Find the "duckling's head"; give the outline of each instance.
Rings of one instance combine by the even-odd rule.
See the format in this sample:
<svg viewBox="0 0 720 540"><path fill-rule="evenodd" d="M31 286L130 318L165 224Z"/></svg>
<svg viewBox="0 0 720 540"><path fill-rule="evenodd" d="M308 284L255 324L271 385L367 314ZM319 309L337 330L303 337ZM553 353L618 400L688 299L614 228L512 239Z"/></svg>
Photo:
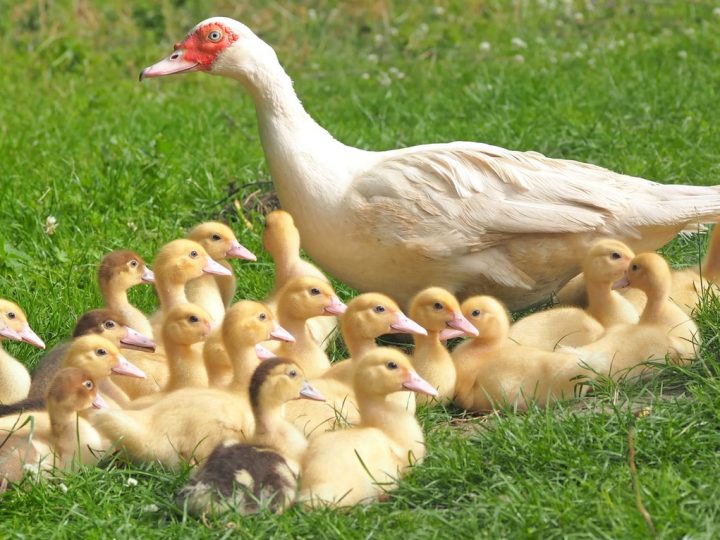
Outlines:
<svg viewBox="0 0 720 540"><path fill-rule="evenodd" d="M586 281L612 284L622 278L630 262L635 255L629 247L620 241L609 239L602 239L592 244L583 261L583 273L586 277Z"/></svg>
<svg viewBox="0 0 720 540"><path fill-rule="evenodd" d="M324 401L324 397L305 380L302 369L293 361L281 358L273 358L264 361L254 370L250 383L249 390L250 403L254 411L264 408L281 405L288 401L301 398Z"/></svg>
<svg viewBox="0 0 720 540"><path fill-rule="evenodd" d="M103 337L93 334L88 334L74 339L69 346L63 359L63 366L79 368L90 374L95 381L114 373L141 378L145 378L144 372L124 358L114 344Z"/></svg>
<svg viewBox="0 0 720 540"><path fill-rule="evenodd" d="M204 308L192 303L186 303L174 307L167 312L163 321L162 333L164 342L187 346L206 340L210 334L216 327L213 322L212 318Z"/></svg>
<svg viewBox="0 0 720 540"><path fill-rule="evenodd" d="M266 251L268 251L275 261L282 253L296 254L299 252L301 244L299 233L295 225L292 217L288 212L281 210L275 210L266 216L265 228L263 234L263 245Z"/></svg>
<svg viewBox="0 0 720 540"><path fill-rule="evenodd" d="M155 260L155 273L159 283L170 283L178 285L183 285L189 281L205 274L232 275L232 272L212 259L200 244L191 240L180 239L172 241L161 248Z"/></svg>
<svg viewBox="0 0 720 540"><path fill-rule="evenodd" d="M509 313L503 304L498 300L493 297L484 295L471 297L465 300L461 306L463 313L473 326L478 329L479 335L474 339L484 342L490 342L505 339L509 333L510 323Z"/></svg>
<svg viewBox="0 0 720 540"><path fill-rule="evenodd" d="M102 260L98 272L98 280L102 289L109 287L124 291L136 285L143 283L153 283L155 279L154 274L149 268L146 263L138 254L133 251L127 250L119 250L108 253Z"/></svg>
<svg viewBox="0 0 720 540"><path fill-rule="evenodd" d="M14 302L4 299L0 299L0 327L4 327L8 329L5 333L7 337L11 336L10 339L21 341L43 349L45 348L45 344L41 338L32 330L27 320L25 312Z"/></svg>
<svg viewBox="0 0 720 540"><path fill-rule="evenodd" d="M108 309L103 308L88 311L79 318L74 329L73 338L91 334L95 334L103 337L119 347L154 352L155 344L153 340L146 337L126 325L123 315Z"/></svg>
<svg viewBox="0 0 720 540"><path fill-rule="evenodd" d="M378 347L360 358L355 371L354 380L354 387L357 394L384 396L397 391L408 390L432 396L437 396L438 392L432 385L418 375L413 368L409 358L399 350L387 347Z"/></svg>
<svg viewBox="0 0 720 540"><path fill-rule="evenodd" d="M209 256L215 260L223 260L227 258L236 258L255 261L257 260L256 256L241 244L240 244L231 228L222 223L216 222L205 222L195 227L188 233L187 238L196 242L203 246Z"/></svg>
<svg viewBox="0 0 720 540"><path fill-rule="evenodd" d="M627 271L627 279L629 286L642 290L649 298L654 297L665 297L669 295L672 282L672 276L670 268L666 260L660 255L656 253L641 253L631 261Z"/></svg>
<svg viewBox="0 0 720 540"><path fill-rule="evenodd" d="M379 293L364 293L354 298L348 303L346 312L342 315L341 326L344 333L350 332L368 339L373 339L387 333L409 333L427 335L427 331L417 323L407 317L400 309L396 302L387 296Z"/></svg>
<svg viewBox="0 0 720 540"><path fill-rule="evenodd" d="M49 385L46 396L49 409L61 409L74 412L82 411L91 407L98 408L106 408L107 404L100 395L92 375L88 372L82 369L74 367L65 367L58 371Z"/></svg>
<svg viewBox="0 0 720 540"><path fill-rule="evenodd" d="M223 320L221 329L223 341L227 350L233 350L240 346L254 346L261 342L274 339L291 342L295 341L293 336L278 324L271 311L265 304L248 300L242 300L232 305L227 311Z"/></svg>
<svg viewBox="0 0 720 540"><path fill-rule="evenodd" d="M318 316L337 315L342 315L347 307L338 297L330 284L316 277L305 276L294 278L288 281L279 292L278 311L297 320L303 320Z"/></svg>
<svg viewBox="0 0 720 540"><path fill-rule="evenodd" d="M409 312L412 319L430 332L439 333L439 339L447 339L449 335L456 336L459 329L464 334L476 336L477 331L462 314L458 300L448 291L439 287L431 287L421 291L411 300Z"/></svg>

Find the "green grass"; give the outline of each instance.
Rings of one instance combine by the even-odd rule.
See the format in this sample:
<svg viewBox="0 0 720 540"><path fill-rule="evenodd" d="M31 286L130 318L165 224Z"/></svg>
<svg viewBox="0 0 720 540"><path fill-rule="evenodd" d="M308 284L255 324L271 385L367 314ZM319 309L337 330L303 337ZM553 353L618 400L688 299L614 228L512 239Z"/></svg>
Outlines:
<svg viewBox="0 0 720 540"><path fill-rule="evenodd" d="M139 69L165 56L190 27L208 15L225 14L245 21L276 48L309 112L345 143L372 149L464 139L596 163L619 171L665 182L716 184L720 171L720 70L720 16L713 14L714 2L615 1L581 2L482 1L394 2L217 2L212 10L199 1L3 2L0 23L0 293L24 306L35 329L51 346L67 337L78 315L101 303L94 276L99 258L111 248L134 248L150 261L159 247L199 221L217 217L227 203L227 186L269 181L250 100L234 82L197 74L137 84ZM698 317L706 344L699 361L689 369L664 369L647 385L601 387L589 408L570 403L521 415L501 414L489 419L466 417L458 410L420 412L428 433L428 456L386 503L342 512L291 510L279 518L266 515L207 525L186 517L172 504L174 492L188 477L156 467L90 469L56 482L24 485L0 498L0 537L71 537L95 538L260 536L295 537L580 537L631 538L649 535L635 504L628 464L627 431L634 425L641 496L661 537L711 538L720 535L719 430L720 383L717 378L719 314L718 302L707 302ZM273 280L270 259L263 253L257 263L239 264L239 297L262 298ZM664 250L674 264L697 263L705 237L677 240ZM261 217L250 209L234 226L243 243L260 254ZM137 288L130 296L141 307L152 310L156 301L149 288ZM7 348L32 367L42 355L21 344ZM627 403L648 403L648 415L636 417ZM682 396L660 400L663 392L680 386ZM57 231L45 233L46 217L57 217ZM249 185L236 197L242 200L256 189ZM516 36L527 46L511 44Z"/></svg>

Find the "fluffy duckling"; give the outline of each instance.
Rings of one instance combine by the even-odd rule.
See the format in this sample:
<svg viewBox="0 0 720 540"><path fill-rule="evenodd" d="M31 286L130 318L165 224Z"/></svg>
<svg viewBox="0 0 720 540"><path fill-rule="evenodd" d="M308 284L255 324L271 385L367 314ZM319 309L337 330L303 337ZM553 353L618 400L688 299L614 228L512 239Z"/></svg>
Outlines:
<svg viewBox="0 0 720 540"><path fill-rule="evenodd" d="M280 291L277 307L277 314L280 324L295 337L295 343L283 342L276 352L279 356L293 359L302 367L307 377L314 378L319 376L330 367L329 359L324 351L313 338L306 323L312 317L340 315L345 312L347 306L338 298L330 284L318 278L312 277L300 277L290 279Z"/></svg>
<svg viewBox="0 0 720 540"><path fill-rule="evenodd" d="M226 308L230 306L236 290L236 279L231 266L225 259L233 258L256 261L256 256L239 243L232 229L223 223L213 222L206 222L195 227L188 233L187 238L200 244L212 259L229 271L229 275L203 275L188 282L186 286L187 298L193 303L202 307L212 316L213 320L219 324L224 316Z"/></svg>
<svg viewBox="0 0 720 540"><path fill-rule="evenodd" d="M263 246L270 254L275 264L275 278L273 288L266 302L272 309L276 310L281 290L290 279L300 277L309 276L328 282L327 276L312 263L301 258L300 253L301 244L300 235L290 214L282 210L275 210L267 215L265 227L263 234ZM330 342L329 338L337 326L337 318L324 316L308 319L308 328L311 335L316 342L325 348Z"/></svg>
<svg viewBox="0 0 720 540"><path fill-rule="evenodd" d="M185 507L191 515L216 515L230 511L245 515L255 513L265 507L276 513L281 512L295 500L299 464L307 448L307 441L300 431L283 417L283 408L286 402L300 398L323 400L322 396L307 383L303 381L302 371L297 364L287 360L276 358L263 361L252 375L249 391L251 405L255 421L255 432L247 445L229 440L214 449L207 461L187 486L182 489L177 498L178 505Z"/></svg>
<svg viewBox="0 0 720 540"><path fill-rule="evenodd" d="M639 318L632 304L613 289L613 285L624 277L627 268L634 255L631 249L620 241L603 239L596 242L589 249L582 263L584 282L587 289L588 307L584 310L574 307L559 307L531 314L521 319L510 327L510 339L520 344L551 351L555 350L560 346L581 346L599 339L606 329L618 324L635 324Z"/></svg>
<svg viewBox="0 0 720 540"><path fill-rule="evenodd" d="M454 296L446 290L438 287L432 287L421 291L412 299L409 310L411 318L428 331L426 335L417 334L414 336L415 348L412 358L413 365L420 375L439 391L436 396L438 403L447 403L452 399L456 378L455 368L449 352L441 341L451 336L464 335L477 335L477 331L462 314L460 306ZM417 396L418 404L428 404L433 400L424 395Z"/></svg>
<svg viewBox="0 0 720 540"><path fill-rule="evenodd" d="M57 372L50 385L46 397L47 411L26 413L16 417L8 417L0 418L0 439L4 440L6 436L11 435L10 447L2 445L2 457L7 458L11 454L11 460L4 459L0 465L0 477L5 477L12 481L20 481L24 469L28 468L41 470L53 467L68 469L77 463L88 464L95 464L109 446L79 413L92 407L99 408L107 406L99 393L91 375L79 368L63 368Z"/></svg>
<svg viewBox="0 0 720 540"><path fill-rule="evenodd" d="M592 368L605 373L609 364L604 355L582 355L560 352L552 352L517 344L509 338L510 321L507 309L497 300L488 296L476 296L465 300L462 305L463 312L471 323L478 329L479 335L459 345L451 354L457 373L454 401L465 409L478 412L491 410L497 407L510 406L525 411L530 401L544 407L551 400L572 398L577 392L584 393L585 389L577 386L580 380L595 377L593 370L586 367L580 359L581 355Z"/></svg>
<svg viewBox="0 0 720 540"><path fill-rule="evenodd" d="M148 338L153 338L152 327L147 316L128 301L127 293L128 289L139 284L152 284L155 280L154 274L143 260L137 253L127 250L109 252L102 260L98 273L98 282L106 307L120 314L128 326L132 327Z"/></svg>
<svg viewBox="0 0 720 540"><path fill-rule="evenodd" d="M642 253L633 259L627 271L627 282L629 286L642 290L648 299L638 324L617 326L612 328L597 341L572 351L580 354L591 353L604 353L611 363L611 375L634 376L640 374L649 368L643 363L652 359L664 359L667 355L674 361L683 363L695 358L700 338L698 328L685 312L669 299L672 281L671 270L663 257L654 253Z"/></svg>
<svg viewBox="0 0 720 540"><path fill-rule="evenodd" d="M27 397L31 383L30 374L25 366L9 354L0 345L0 403L5 404L13 403ZM16 303L0 298L0 326L4 329L0 335L0 342L9 339L24 342L45 349L45 344L29 326L25 313Z"/></svg>
<svg viewBox="0 0 720 540"><path fill-rule="evenodd" d="M414 416L398 404L388 399L388 395L405 389L433 397L438 392L415 372L407 356L395 349L377 348L359 359L354 376L354 391L360 410L361 421L358 426L345 430L324 433L311 440L301 464L300 500L309 506L325 505L346 506L375 501L389 489L393 488L409 467L423 459L425 454L423 431Z"/></svg>

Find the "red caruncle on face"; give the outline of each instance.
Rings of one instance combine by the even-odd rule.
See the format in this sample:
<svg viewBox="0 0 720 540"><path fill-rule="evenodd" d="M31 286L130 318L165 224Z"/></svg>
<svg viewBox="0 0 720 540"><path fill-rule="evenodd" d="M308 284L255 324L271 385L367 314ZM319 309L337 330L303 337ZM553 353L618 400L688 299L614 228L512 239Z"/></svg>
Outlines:
<svg viewBox="0 0 720 540"><path fill-rule="evenodd" d="M185 39L182 43L175 44L174 49L183 51L183 59L190 62L196 62L199 70L209 70L217 55L238 39L238 35L222 24L214 23L210 23L199 28Z"/></svg>

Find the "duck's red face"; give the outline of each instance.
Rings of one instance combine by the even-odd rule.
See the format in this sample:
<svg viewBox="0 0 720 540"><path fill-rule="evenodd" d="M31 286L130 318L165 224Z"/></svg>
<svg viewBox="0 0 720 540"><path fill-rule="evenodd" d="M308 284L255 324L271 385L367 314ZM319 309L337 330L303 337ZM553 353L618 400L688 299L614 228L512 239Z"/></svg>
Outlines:
<svg viewBox="0 0 720 540"><path fill-rule="evenodd" d="M168 57L142 71L140 75L140 80L149 77L158 77L192 71L209 71L213 63L221 52L237 40L239 36L224 24L216 22L212 22L199 27L186 38L183 42L175 44L173 53Z"/></svg>

